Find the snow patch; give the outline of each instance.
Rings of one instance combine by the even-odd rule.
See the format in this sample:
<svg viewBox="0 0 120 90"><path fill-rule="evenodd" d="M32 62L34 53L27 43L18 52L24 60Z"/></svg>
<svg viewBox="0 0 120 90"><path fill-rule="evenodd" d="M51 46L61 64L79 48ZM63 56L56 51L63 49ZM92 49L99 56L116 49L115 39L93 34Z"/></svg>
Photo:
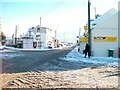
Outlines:
<svg viewBox="0 0 120 90"><path fill-rule="evenodd" d="M76 48L66 55L66 56L60 59L73 62L84 62L90 64L90 62L93 66L94 64L97 65L103 65L115 67L118 67L118 58L108 57L94 57L88 58L84 58L84 54L79 53L78 51L78 47L76 47Z"/></svg>

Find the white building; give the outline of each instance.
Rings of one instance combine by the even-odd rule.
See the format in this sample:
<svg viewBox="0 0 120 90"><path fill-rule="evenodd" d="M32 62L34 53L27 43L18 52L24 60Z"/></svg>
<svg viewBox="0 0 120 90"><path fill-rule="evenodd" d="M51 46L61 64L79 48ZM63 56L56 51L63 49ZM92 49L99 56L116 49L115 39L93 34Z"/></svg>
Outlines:
<svg viewBox="0 0 120 90"><path fill-rule="evenodd" d="M114 49L114 53L113 57L118 57L118 11L114 9L112 9L110 10L100 17L97 21L98 21L96 27L95 26L93 30L92 28L92 47L93 55L96 56L100 56L104 57L108 56L108 50L110 49Z"/></svg>
<svg viewBox="0 0 120 90"><path fill-rule="evenodd" d="M33 47L33 38L28 37L24 37L22 38L23 40L23 49L32 49Z"/></svg>
<svg viewBox="0 0 120 90"><path fill-rule="evenodd" d="M118 11L115 9L113 8L111 9L107 12L98 18L94 20L91 20L91 39L92 37L91 41L92 55L96 56L107 57L108 55L108 50L110 49L114 50L113 58L114 57L118 57ZM87 44L88 40L88 31L86 27L85 30L84 36L85 36L87 37L80 38L80 52L83 52L85 45L86 42Z"/></svg>
<svg viewBox="0 0 120 90"><path fill-rule="evenodd" d="M47 48L50 44L52 48L52 45L55 45L53 44L54 42L53 37L54 39L55 35L54 31L46 27L40 27L39 25L35 27L32 27L30 28L25 36L26 38L27 36L26 40L27 38L28 40L28 36L30 40L28 41L34 43L30 45L32 45L31 49L32 48ZM23 44L23 46L25 42L26 44L26 42L24 39ZM22 46L26 48L28 47Z"/></svg>

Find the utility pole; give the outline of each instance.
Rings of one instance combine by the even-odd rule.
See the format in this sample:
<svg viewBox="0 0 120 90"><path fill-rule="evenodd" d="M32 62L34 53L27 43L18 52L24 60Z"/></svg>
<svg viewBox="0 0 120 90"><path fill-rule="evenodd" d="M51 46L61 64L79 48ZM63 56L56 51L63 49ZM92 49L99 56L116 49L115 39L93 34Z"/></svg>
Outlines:
<svg viewBox="0 0 120 90"><path fill-rule="evenodd" d="M79 28L79 33L78 42L78 47L79 45L78 49L78 53L80 50L80 36L81 28Z"/></svg>
<svg viewBox="0 0 120 90"><path fill-rule="evenodd" d="M17 46L17 26L15 26L15 49Z"/></svg>
<svg viewBox="0 0 120 90"><path fill-rule="evenodd" d="M59 46L58 45L57 33L59 25L56 25L55 35L54 46L55 47Z"/></svg>
<svg viewBox="0 0 120 90"><path fill-rule="evenodd" d="M41 27L41 16L40 18L40 27ZM40 28L40 29L41 29L41 28Z"/></svg>
<svg viewBox="0 0 120 90"><path fill-rule="evenodd" d="M95 13L95 19L97 19L96 11L96 7L94 7Z"/></svg>
<svg viewBox="0 0 120 90"><path fill-rule="evenodd" d="M42 34L41 23L41 16L40 18L40 44L39 42L40 46L41 49L42 43L41 39L42 37L41 32Z"/></svg>
<svg viewBox="0 0 120 90"><path fill-rule="evenodd" d="M91 48L91 34L90 21L90 4L91 6L90 0L88 0L88 43L90 46ZM91 51L91 50L90 49L90 51Z"/></svg>
<svg viewBox="0 0 120 90"><path fill-rule="evenodd" d="M79 28L79 42L78 40L79 44L80 46L80 36L81 28Z"/></svg>
<svg viewBox="0 0 120 90"><path fill-rule="evenodd" d="M55 36L56 40L57 38L57 33L59 26L60 25L56 25Z"/></svg>
<svg viewBox="0 0 120 90"><path fill-rule="evenodd" d="M55 31L55 40L56 38L56 29Z"/></svg>

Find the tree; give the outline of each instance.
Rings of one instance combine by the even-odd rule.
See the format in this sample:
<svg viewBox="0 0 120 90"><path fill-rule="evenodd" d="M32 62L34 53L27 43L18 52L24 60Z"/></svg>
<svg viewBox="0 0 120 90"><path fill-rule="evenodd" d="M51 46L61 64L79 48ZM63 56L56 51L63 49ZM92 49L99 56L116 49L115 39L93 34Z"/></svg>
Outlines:
<svg viewBox="0 0 120 90"><path fill-rule="evenodd" d="M2 41L2 42L6 40L6 38L5 34L1 31L0 32L0 41Z"/></svg>

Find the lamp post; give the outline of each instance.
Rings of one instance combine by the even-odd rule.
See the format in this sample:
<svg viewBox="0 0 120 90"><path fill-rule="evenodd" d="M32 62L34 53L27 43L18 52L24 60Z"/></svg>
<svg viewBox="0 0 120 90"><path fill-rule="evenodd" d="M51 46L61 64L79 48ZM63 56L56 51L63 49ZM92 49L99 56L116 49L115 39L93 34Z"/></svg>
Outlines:
<svg viewBox="0 0 120 90"><path fill-rule="evenodd" d="M90 21L90 4L91 6L90 0L88 0L88 43L90 46L91 48L91 34ZM90 51L91 53L91 50Z"/></svg>

